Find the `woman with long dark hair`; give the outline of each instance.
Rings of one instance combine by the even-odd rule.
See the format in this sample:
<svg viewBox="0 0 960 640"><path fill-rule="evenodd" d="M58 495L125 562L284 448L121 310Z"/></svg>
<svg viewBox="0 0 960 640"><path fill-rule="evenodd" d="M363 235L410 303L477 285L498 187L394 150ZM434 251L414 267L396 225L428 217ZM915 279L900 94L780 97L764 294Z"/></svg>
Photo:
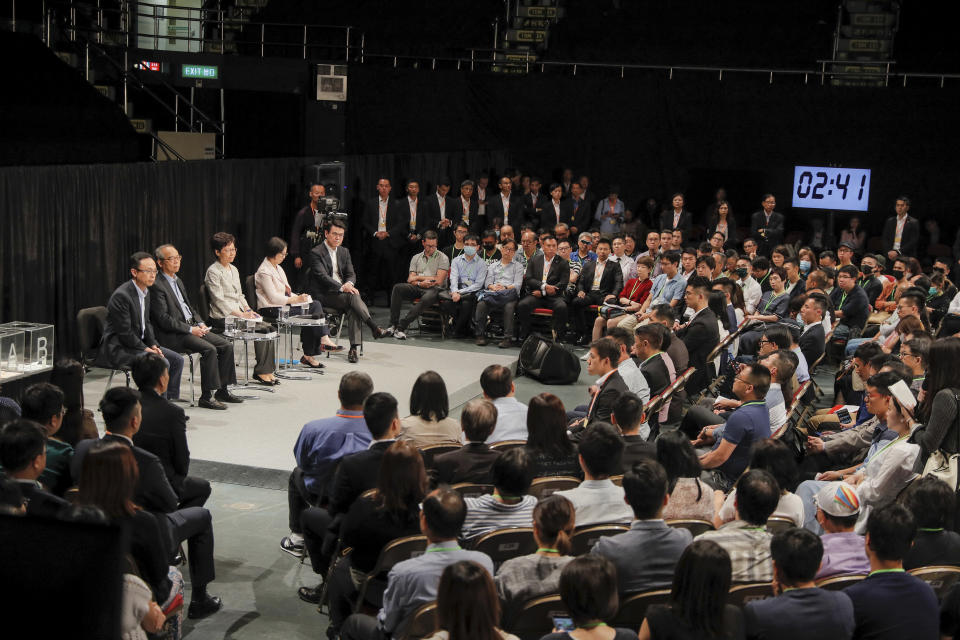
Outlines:
<svg viewBox="0 0 960 640"><path fill-rule="evenodd" d="M913 439L922 449L915 471L921 472L930 454L939 449L951 454L959 453L960 435L958 423L960 419L960 369L957 365L960 360L960 338L950 337L937 340L931 343L928 354L926 382L928 386L922 402L919 407L919 418L926 425L914 434Z"/></svg>
<svg viewBox="0 0 960 640"><path fill-rule="evenodd" d="M667 473L670 499L663 513L663 519L691 519L712 520L714 509L712 488L700 481L701 466L695 451L686 435L678 430L669 430L661 433L656 442L656 457Z"/></svg>
<svg viewBox="0 0 960 640"><path fill-rule="evenodd" d="M715 542L698 539L685 549L676 566L669 605L654 605L649 608L638 635L639 640L674 639L678 640L710 638L737 640L744 638L745 633L742 613L738 607L725 604L731 584L732 569L729 554Z"/></svg>
<svg viewBox="0 0 960 640"><path fill-rule="evenodd" d="M707 238L711 237L715 233L721 233L724 237L724 248L733 248L738 244L737 225L729 202L725 200L720 200L716 205L716 211L710 217L707 224Z"/></svg>
<svg viewBox="0 0 960 640"><path fill-rule="evenodd" d="M553 633L543 636L542 640L636 640L636 633L631 630L609 626L607 621L615 616L619 608L616 569L612 562L603 556L588 554L576 558L567 564L561 572L559 584L559 594L575 628L570 631L555 630Z"/></svg>
<svg viewBox="0 0 960 640"><path fill-rule="evenodd" d="M431 370L420 374L412 387L409 404L411 415L401 420L401 432L398 439L410 442L419 448L439 444L460 445L461 428L458 421L448 417L449 411L449 399L444 380L437 372Z"/></svg>
<svg viewBox="0 0 960 640"><path fill-rule="evenodd" d="M554 494L539 501L533 512L533 536L538 548L536 553L510 559L504 562L497 572L495 582L500 599L505 605L504 620L510 620L524 602L536 597L557 591L562 569L573 559L570 555L572 548L571 539L575 525L575 512L572 503L563 496Z"/></svg>
<svg viewBox="0 0 960 640"><path fill-rule="evenodd" d="M499 628L500 618L500 605L492 579L486 570L475 562L463 560L447 566L440 577L437 593L437 615L438 631L425 640L518 640L516 636L504 632Z"/></svg>
<svg viewBox="0 0 960 640"><path fill-rule="evenodd" d="M528 437L526 449L530 458L533 477L556 476L580 476L581 472L576 449L567 434L567 423L566 414L562 401L555 395L548 393L542 393L531 399L528 408L527 419Z"/></svg>

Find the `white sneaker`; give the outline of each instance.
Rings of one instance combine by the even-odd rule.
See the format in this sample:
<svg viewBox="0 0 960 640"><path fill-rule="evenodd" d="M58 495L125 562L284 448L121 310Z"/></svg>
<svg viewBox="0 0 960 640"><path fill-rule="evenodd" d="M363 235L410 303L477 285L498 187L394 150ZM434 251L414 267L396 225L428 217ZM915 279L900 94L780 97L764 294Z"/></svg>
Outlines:
<svg viewBox="0 0 960 640"><path fill-rule="evenodd" d="M407 337L405 333L401 330L398 329L393 332L393 337L399 340L406 340Z"/></svg>
<svg viewBox="0 0 960 640"><path fill-rule="evenodd" d="M396 327L392 325L390 326L384 330L384 336L389 337L389 336L393 336L396 331Z"/></svg>

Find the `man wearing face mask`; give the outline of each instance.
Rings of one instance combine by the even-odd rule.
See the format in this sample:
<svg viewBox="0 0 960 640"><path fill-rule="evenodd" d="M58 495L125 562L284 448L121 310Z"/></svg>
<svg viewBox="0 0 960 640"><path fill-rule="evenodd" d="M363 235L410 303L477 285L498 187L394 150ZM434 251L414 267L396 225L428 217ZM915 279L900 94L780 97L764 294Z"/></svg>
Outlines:
<svg viewBox="0 0 960 640"><path fill-rule="evenodd" d="M489 229L483 232L481 239L481 246L478 254L481 259L488 265L501 259L501 253L497 246L497 236L495 231Z"/></svg>
<svg viewBox="0 0 960 640"><path fill-rule="evenodd" d="M452 262L450 270L450 292L441 292L441 310L445 315L455 318L453 338L467 337L467 327L473 316L476 300L476 294L483 288L488 264L478 256L478 241L475 235L471 234L466 236L464 243L464 253Z"/></svg>
<svg viewBox="0 0 960 640"><path fill-rule="evenodd" d="M871 254L865 254L861 261L860 268L861 277L858 281L857 285L864 289L871 304L882 294L883 284L876 275L879 273L877 259L875 255Z"/></svg>
<svg viewBox="0 0 960 640"><path fill-rule="evenodd" d="M754 313L761 297L763 292L760 284L751 276L751 263L749 259L743 258L737 259L737 267L735 273L737 280L737 284L741 287L743 291L745 307L748 314Z"/></svg>

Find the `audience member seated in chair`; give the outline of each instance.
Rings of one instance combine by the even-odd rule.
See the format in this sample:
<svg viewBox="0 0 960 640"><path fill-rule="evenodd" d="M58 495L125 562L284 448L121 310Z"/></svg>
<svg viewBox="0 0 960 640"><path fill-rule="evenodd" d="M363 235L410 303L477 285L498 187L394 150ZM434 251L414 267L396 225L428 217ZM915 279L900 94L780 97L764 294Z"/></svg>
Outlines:
<svg viewBox="0 0 960 640"><path fill-rule="evenodd" d="M519 296L523 285L524 269L520 263L514 260L517 250L517 244L513 239L503 240L501 247L501 258L488 264L483 287L477 294L477 305L475 315L475 325L476 345L481 346L487 345L486 330L491 311L495 309L502 309L504 337L499 345L500 349L512 346L515 337L514 324Z"/></svg>
<svg viewBox="0 0 960 640"><path fill-rule="evenodd" d="M856 625L855 637L891 640L906 638L921 640L934 640L939 638L939 608L937 598L929 584L903 571L903 560L908 554L917 532L916 522L907 508L900 504L894 503L878 509L871 514L867 523L865 546L871 569L868 577L846 588L843 592L852 600Z"/></svg>
<svg viewBox="0 0 960 640"><path fill-rule="evenodd" d="M611 475L620 470L620 462L624 446L623 441L616 427L604 422L596 422L586 430L579 444L579 459L585 480L576 488L555 493L569 499L575 508L577 526L602 523L629 523L633 518L633 511L626 501L623 488L614 484L610 479Z"/></svg>
<svg viewBox="0 0 960 640"><path fill-rule="evenodd" d="M458 540L466 514L466 509L463 499L456 491L446 487L441 487L428 495L423 502L420 517L420 528L430 544L423 555L399 563L390 571L388 583L383 599L383 605L376 618L363 614L352 614L344 623L339 636L344 640L387 640L392 637L402 637L405 625L419 606L437 599L440 577L447 566L463 560L476 562L492 576L494 564L486 554L461 549ZM328 637L332 639L337 637L328 631Z"/></svg>
<svg viewBox="0 0 960 640"><path fill-rule="evenodd" d="M525 295L518 304L517 311L520 327L520 337L521 343L530 333L532 311L538 308L546 308L552 310L552 327L559 339L565 330L567 319L567 306L563 295L569 282L569 262L557 256L557 240L552 234L548 234L541 239L543 253L534 255L527 262L524 278Z"/></svg>
<svg viewBox="0 0 960 640"><path fill-rule="evenodd" d="M439 444L460 445L461 430L458 421L449 417L449 398L443 378L436 371L426 371L419 376L412 386L409 403L410 415L402 419L399 439L411 442L418 448Z"/></svg>
<svg viewBox="0 0 960 640"><path fill-rule="evenodd" d="M170 367L171 383L167 393L168 399L175 400L179 398L180 379L183 366L183 358L176 352L158 344L151 322L151 302L148 289L155 284L157 273L157 266L153 258L146 252L135 252L129 259L131 279L118 287L111 295L107 305L107 318L98 355L98 363L108 367L117 368L128 368L135 357L145 351L151 351L166 358Z"/></svg>
<svg viewBox="0 0 960 640"><path fill-rule="evenodd" d="M616 302L616 295L623 287L623 276L619 264L611 260L611 242L603 237L597 244L597 261L589 261L584 264L577 282L577 290L571 302L572 312L577 340L579 344L588 345L592 335L589 329L593 323L590 305L601 305L607 302Z"/></svg>
<svg viewBox="0 0 960 640"><path fill-rule="evenodd" d="M815 579L820 579L842 574L867 574L869 570L869 563L864 546L863 537L855 533L854 529L860 512L860 501L853 486L843 482L830 482L815 495L816 519L824 531L821 537L823 548L823 557Z"/></svg>
<svg viewBox="0 0 960 640"><path fill-rule="evenodd" d="M620 602L617 591L617 575L615 566L605 557L589 554L575 558L564 567L561 573L559 584L559 590L562 602L573 623L574 629L570 631L557 630L542 637L541 640L569 640L573 638L590 638L596 640L635 640L636 634L632 630L608 626L607 621L613 619L618 610Z"/></svg>
<svg viewBox="0 0 960 640"><path fill-rule="evenodd" d="M918 526L918 533L903 563L906 571L925 566L938 565L960 566L960 534L945 529L948 514L954 513L955 494L945 482L933 476L925 476L917 479L908 487L902 500L903 504L911 511Z"/></svg>
<svg viewBox="0 0 960 640"><path fill-rule="evenodd" d="M539 501L533 511L533 535L538 548L536 553L506 560L497 571L496 578L497 591L504 605L503 620L510 621L524 603L531 599L558 591L561 570L574 558L569 555L572 550L571 538L575 527L575 512L571 502L560 495L551 495Z"/></svg>
<svg viewBox="0 0 960 640"><path fill-rule="evenodd" d="M226 408L223 403L239 403L243 401L229 392L229 385L237 383L233 343L210 330L190 301L185 285L178 275L183 259L174 245L166 244L156 248L154 254L160 270L159 276L150 288L150 317L158 341L162 346L178 353L200 353L201 396L198 403L203 408L222 410Z"/></svg>
<svg viewBox="0 0 960 640"><path fill-rule="evenodd" d="M526 440L528 436L527 425L528 407L514 398L516 389L510 368L500 365L490 365L481 372L480 383L484 398L492 402L497 410L497 419L495 429L485 441L489 444L509 440Z"/></svg>
<svg viewBox="0 0 960 640"><path fill-rule="evenodd" d="M622 394L615 403L611 417L611 423L619 429L625 444L623 455L621 461L621 474L631 469L633 465L643 460L656 459L656 448L642 433L643 410L644 404L637 395L629 392Z"/></svg>
<svg viewBox="0 0 960 640"><path fill-rule="evenodd" d="M688 438L678 430L669 430L661 434L656 440L656 457L667 473L670 499L663 512L663 516L666 520L681 519L694 519L711 521L714 513L714 496L712 488L700 479L702 470L696 453Z"/></svg>
<svg viewBox="0 0 960 640"><path fill-rule="evenodd" d="M211 239L211 248L217 259L208 268L205 275L204 282L209 300L211 324L215 330L224 331L226 317L233 316L240 322L251 320L257 321L256 331L267 331L271 329L270 325L261 321L261 316L252 309L246 299L237 268L233 265L237 252L234 235L224 232L216 232ZM275 345L272 339L254 342L256 361L253 373L253 379L264 385L280 384L274 376L275 364Z"/></svg>
<svg viewBox="0 0 960 640"><path fill-rule="evenodd" d="M25 419L15 419L5 424L0 431L0 463L6 476L18 485L21 495L21 503L26 502L25 513L29 516L37 516L50 518L63 516L70 506L67 501L45 490L38 480L45 468L47 439L43 429L38 423Z"/></svg>
<svg viewBox="0 0 960 640"><path fill-rule="evenodd" d="M371 436L364 419L363 411L364 403L373 392L373 382L369 375L359 372L349 372L340 379L338 393L340 408L334 417L311 421L304 425L294 447L294 454L297 465L290 475L288 485L289 525L291 534L281 540L281 549L297 557L303 557L301 514L310 505L326 506L330 496L330 485L337 463L345 456L365 449L371 444Z"/></svg>
<svg viewBox="0 0 960 640"><path fill-rule="evenodd" d="M424 640L451 640L451 638L478 639L520 640L515 636L500 630L501 611L500 602L491 576L479 563L468 561L460 561L447 566L440 578L437 601L437 623L439 630Z"/></svg>
<svg viewBox="0 0 960 640"><path fill-rule="evenodd" d="M394 284L390 298L390 325L386 331L386 335L390 335L400 340L406 339L406 331L409 325L420 316L421 311L438 303L440 292L445 289L450 266L448 257L437 249L437 233L429 229L424 235L422 242L423 250L411 258L406 282ZM401 319L401 308L404 300L415 302L407 314ZM474 236L474 249L477 241Z"/></svg>
<svg viewBox="0 0 960 640"><path fill-rule="evenodd" d="M773 567L773 591L776 597L750 601L743 607L747 638L779 638L783 640L813 638L828 640L849 640L853 635L855 625L853 605L850 599L844 592L817 588L814 581L823 553L823 546L819 537L804 528L791 528L774 536L770 544Z"/></svg>
<svg viewBox="0 0 960 640"><path fill-rule="evenodd" d="M338 630L346 618L352 613L360 577L373 571L383 548L394 539L419 534L419 505L427 492L427 477L422 459L418 451L409 443L395 442L390 444L382 454L375 493L371 496L358 498L350 507L340 526L343 549L352 548L349 556L339 559L332 572L328 586L331 626ZM298 594L306 602L319 603L320 587L300 587ZM384 585L380 585L381 594Z"/></svg>
<svg viewBox="0 0 960 640"><path fill-rule="evenodd" d="M727 595L731 585L731 559L726 550L714 542L697 539L685 549L676 565L669 605L653 605L648 608L638 636L640 640L698 640L702 638L724 638L735 640L744 638L744 623L741 608L726 603Z"/></svg>
<svg viewBox="0 0 960 640"><path fill-rule="evenodd" d="M466 444L458 450L438 455L433 462L433 466L436 471L438 482L452 484L465 482L492 484L492 465L501 453L490 448L486 443L496 424L498 411L493 403L485 399L474 399L467 403L461 413L461 426Z"/></svg>
<svg viewBox="0 0 960 640"><path fill-rule="evenodd" d="M579 476L581 472L576 448L568 436L566 414L561 400L555 395L548 393L541 393L530 400L527 415L527 426L528 436L525 448L529 457L534 478L553 476Z"/></svg>
<svg viewBox="0 0 960 640"><path fill-rule="evenodd" d="M588 374L598 377L595 382L588 390L592 397L588 405L579 407L568 414L571 433L576 440L588 426L600 421L610 421L614 405L621 394L629 391L617 367L621 354L621 345L611 337L605 337L592 343L588 354L587 367Z"/></svg>
<svg viewBox="0 0 960 640"><path fill-rule="evenodd" d="M793 526L802 526L804 519L804 505L801 499L789 489L797 485L798 473L794 453L781 440L767 439L756 442L752 447L749 468L766 470L773 476L781 490L780 501L771 517L786 518L793 522ZM717 508L716 514L713 519L714 526L718 528L736 518L736 489L733 489L724 500L722 492L715 492Z"/></svg>
<svg viewBox="0 0 960 640"><path fill-rule="evenodd" d="M186 433L186 416L183 409L163 398L163 394L169 382L169 374L167 364L163 358L153 353L145 353L134 360L132 376L141 394L140 398L142 419L139 430L133 437L133 444L151 453L159 459L167 479L177 495L179 508L204 506L211 493L210 483L204 479L189 475L190 457Z"/></svg>
<svg viewBox="0 0 960 640"><path fill-rule="evenodd" d="M772 474L763 470L750 470L742 475L737 482L737 497L735 503L737 519L724 525L720 529L703 533L696 539L716 542L729 553L732 564L732 578L734 582L741 583L768 582L773 578L770 550L771 535L765 530L767 521L777 507L780 497L780 489Z"/></svg>
<svg viewBox="0 0 960 640"><path fill-rule="evenodd" d="M53 371L50 376L50 382L62 390L64 394L64 404L65 412L57 438L75 447L80 440L100 438L92 410L84 407L84 397L83 386L85 374L85 366L74 359L62 359L55 362Z"/></svg>
<svg viewBox="0 0 960 640"><path fill-rule="evenodd" d="M74 448L56 437L60 430L65 413L63 392L56 386L45 382L31 385L25 390L21 399L21 417L39 424L44 430L46 437L46 446L45 467L37 480L54 495L61 496L72 486L70 468L74 453Z"/></svg>
<svg viewBox="0 0 960 640"><path fill-rule="evenodd" d="M669 527L662 518L662 513L669 500L667 475L664 469L656 460L644 459L634 464L624 475L623 484L626 500L633 512L634 518L629 531L613 536L600 538L590 552L606 557L616 566L616 572L620 594L633 593L665 588L671 584L675 566L683 551L692 541L692 534L686 529Z"/></svg>
<svg viewBox="0 0 960 640"><path fill-rule="evenodd" d="M857 338L863 329L870 311L866 293L857 283L859 272L855 266L849 265L839 269L837 276L837 286L833 291L830 298L835 309L834 317L839 319L839 323L834 330L834 339L841 338Z"/></svg>
<svg viewBox="0 0 960 640"><path fill-rule="evenodd" d="M685 291L685 300L688 308L693 310L694 314L690 321L676 331L676 336L683 341L688 350L689 366L697 368L686 384L686 391L689 396L695 396L708 386L711 379L707 366L706 357L720 342L718 318L708 306L708 298L710 294L710 281L706 278L694 275L689 278Z"/></svg>
<svg viewBox="0 0 960 640"><path fill-rule="evenodd" d="M750 457L750 450L753 444L770 437L769 415L763 400L769 388L771 376L769 370L761 364L742 365L736 376L734 392L742 403L728 418L723 428L722 437L714 437L714 430L710 427L703 428L693 446L711 446L712 450L700 456L700 463L704 470L703 480L715 488L724 491L728 490L746 468Z"/></svg>
<svg viewBox="0 0 960 640"><path fill-rule="evenodd" d="M655 323L638 326L635 330L635 339L633 354L640 363L639 368L647 383L652 397L663 393L676 378L676 370L671 357L663 350L664 340L672 342L667 328ZM659 431L659 423L668 421L671 407L674 402L671 398L658 412L647 417L650 428L650 437L655 438Z"/></svg>
<svg viewBox="0 0 960 640"><path fill-rule="evenodd" d="M487 264L478 254L478 237L470 233L465 239L464 253L453 260L450 266L449 290L440 292L440 308L444 314L454 320L452 338L465 338L474 333L471 328L478 294L484 287L487 269Z"/></svg>
<svg viewBox="0 0 960 640"><path fill-rule="evenodd" d="M307 293L295 294L290 286L285 272L281 264L287 256L287 245L281 238L273 237L266 243L265 256L255 274L257 309L267 319L276 321L283 307L290 306L290 316L301 315L309 315L318 319L325 315L320 300L311 300ZM316 358L322 351L334 351L343 350L329 336L329 326L305 326L300 329L301 346L304 354L299 363L312 368L324 368Z"/></svg>
<svg viewBox="0 0 960 640"><path fill-rule="evenodd" d="M513 448L502 453L494 462L492 468L492 483L495 489L492 495L465 498L467 514L462 533L464 538L472 538L497 529L511 527L529 527L532 522L532 512L537 503L537 497L527 494L533 478L530 459L524 448Z"/></svg>

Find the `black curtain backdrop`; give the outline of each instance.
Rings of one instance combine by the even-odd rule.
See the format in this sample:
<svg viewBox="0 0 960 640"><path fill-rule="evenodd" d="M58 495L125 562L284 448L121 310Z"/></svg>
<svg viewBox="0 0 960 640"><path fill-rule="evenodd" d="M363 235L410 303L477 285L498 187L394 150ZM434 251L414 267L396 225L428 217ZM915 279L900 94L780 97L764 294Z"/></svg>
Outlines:
<svg viewBox="0 0 960 640"><path fill-rule="evenodd" d="M429 151L485 147L510 149L517 165L550 180L564 165L591 175L597 196L611 183L619 184L627 206L636 206L642 198L655 197L662 202L678 189L710 195L721 183L730 188L733 207L742 217L758 209L763 191L773 191L793 227L802 228L811 217L806 211L789 211L794 164L873 169L869 214L864 221L878 232L898 193L910 193L919 217L935 216L953 227L948 215L960 209L955 180L960 164L955 148L960 122L954 115L960 92L956 87L939 88L935 82L912 81L907 88L866 89L819 86L819 78L774 77L725 73L721 83L716 75L676 71L670 81L665 72L604 72L581 67L575 77L551 72L518 77L451 71L428 71L351 66L347 128L348 152ZM690 207L698 215L709 202L701 200Z"/></svg>
<svg viewBox="0 0 960 640"><path fill-rule="evenodd" d="M275 159L0 168L0 321L21 320L56 324L57 355L75 355L79 349L75 329L76 312L83 307L105 305L111 291L129 277L127 257L138 249L151 252L158 245L172 241L185 257L180 274L194 297L207 267L214 259L208 243L212 234L223 229L237 236L238 252L236 264L243 277L253 273L261 261L265 240L278 234L287 239L295 212L306 203L305 170L321 158L287 158ZM361 211L362 201L352 194L373 193L377 177L392 177L396 183L410 176L427 182L445 174L457 179L466 173L507 162L505 152L461 151L435 154L394 154L338 158L347 164L348 212ZM403 193L399 183L393 194L398 197Z"/></svg>

